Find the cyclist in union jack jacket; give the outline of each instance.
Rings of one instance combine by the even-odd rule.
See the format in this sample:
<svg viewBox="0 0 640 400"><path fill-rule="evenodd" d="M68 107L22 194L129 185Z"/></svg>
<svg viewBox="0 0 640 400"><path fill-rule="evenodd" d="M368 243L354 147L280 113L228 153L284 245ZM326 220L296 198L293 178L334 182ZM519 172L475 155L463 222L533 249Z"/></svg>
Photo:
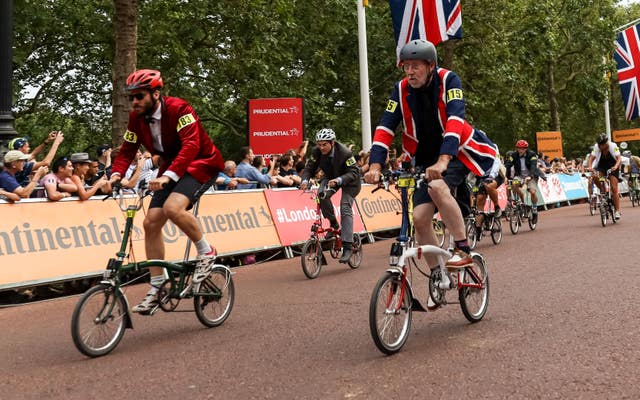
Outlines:
<svg viewBox="0 0 640 400"><path fill-rule="evenodd" d="M373 183L378 181L389 149L394 138L394 133L400 122L404 123L402 142L404 160L414 157L415 166L425 168L426 179L430 181L428 189L424 184L415 190L413 200L414 204L413 217L417 241L422 244L437 244L432 225L432 219L437 207L445 223L454 237L456 244L453 257L449 260L448 265L454 267L470 263L469 252L461 210L451 192L463 183L469 171L480 177L492 168L498 149L481 130L476 129L465 120L465 105L460 79L454 72L437 67L437 53L434 45L426 40L414 40L404 45L400 53L400 58L406 77L395 84L393 92L374 135L370 158L370 168L365 177L366 182ZM435 259L427 259L431 268L437 267Z"/></svg>

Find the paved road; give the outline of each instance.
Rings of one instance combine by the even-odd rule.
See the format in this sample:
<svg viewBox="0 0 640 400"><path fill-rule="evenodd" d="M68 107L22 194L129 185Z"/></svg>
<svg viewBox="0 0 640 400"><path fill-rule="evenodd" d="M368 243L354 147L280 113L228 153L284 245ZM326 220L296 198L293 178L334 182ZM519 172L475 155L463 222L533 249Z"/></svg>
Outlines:
<svg viewBox="0 0 640 400"><path fill-rule="evenodd" d="M524 398L640 398L640 352L638 348L640 323L638 318L640 270L637 254L637 228L640 223L640 208L633 209L625 198L622 219L617 225L602 228L597 217L589 217L584 204L541 213L538 230L530 232L527 226L515 237L505 228L503 243L496 247L485 238L478 246L489 262L491 285L490 307L484 320L471 326L455 304L433 313L415 313L410 338L401 353L384 357L374 346L368 331L368 307L371 290L384 269L391 240L365 245L365 260L360 270L351 270L332 261L315 281L304 278L297 259L281 260L240 269L235 276L237 295L233 313L222 327L206 330L191 312L166 314L160 313L152 318L134 316L134 330L129 330L116 350L105 358L87 359L75 349L70 336L70 317L77 297L0 310L0 399L166 399L179 397L198 399L303 399ZM139 284L126 292L131 302L139 300L146 288ZM424 294L425 282L414 285ZM179 308L190 309L192 304L183 304Z"/></svg>

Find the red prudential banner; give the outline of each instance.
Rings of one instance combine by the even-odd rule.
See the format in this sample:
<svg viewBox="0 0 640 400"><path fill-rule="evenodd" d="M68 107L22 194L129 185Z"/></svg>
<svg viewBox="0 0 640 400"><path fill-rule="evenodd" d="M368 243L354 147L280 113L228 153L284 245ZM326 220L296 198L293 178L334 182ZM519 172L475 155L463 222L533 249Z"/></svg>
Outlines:
<svg viewBox="0 0 640 400"><path fill-rule="evenodd" d="M296 148L304 141L304 114L302 98L272 98L268 99L250 99L247 106L248 118L248 129L249 143L255 154L261 155L284 154L287 150Z"/></svg>
<svg viewBox="0 0 640 400"><path fill-rule="evenodd" d="M303 242L309 237L311 227L317 215L316 208L316 204L312 198L313 194L297 190L293 191L289 190L282 191L274 190L265 190L264 194L272 216L280 241L283 246L289 246L293 244ZM353 229L355 233L365 232L365 228L357 208L355 200L353 206ZM340 210L339 206L341 195L341 189L331 197L331 199L338 222L340 222ZM325 229L329 227L329 222L323 218L322 225Z"/></svg>

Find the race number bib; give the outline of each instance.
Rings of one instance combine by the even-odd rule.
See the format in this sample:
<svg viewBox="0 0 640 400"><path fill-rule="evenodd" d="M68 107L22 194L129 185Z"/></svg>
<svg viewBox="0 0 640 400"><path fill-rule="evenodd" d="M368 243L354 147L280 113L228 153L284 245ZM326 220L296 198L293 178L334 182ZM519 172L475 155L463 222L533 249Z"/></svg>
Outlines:
<svg viewBox="0 0 640 400"><path fill-rule="evenodd" d="M452 100L462 100L463 98L463 93L461 89L457 88L453 89L451 89L447 91L447 102L451 101Z"/></svg>
<svg viewBox="0 0 640 400"><path fill-rule="evenodd" d="M179 131L185 127L196 122L194 117L192 114L188 114L179 118L177 127L177 131Z"/></svg>
<svg viewBox="0 0 640 400"><path fill-rule="evenodd" d="M136 143L137 141L137 136L134 132L127 130L124 135L123 138L124 141L132 143Z"/></svg>

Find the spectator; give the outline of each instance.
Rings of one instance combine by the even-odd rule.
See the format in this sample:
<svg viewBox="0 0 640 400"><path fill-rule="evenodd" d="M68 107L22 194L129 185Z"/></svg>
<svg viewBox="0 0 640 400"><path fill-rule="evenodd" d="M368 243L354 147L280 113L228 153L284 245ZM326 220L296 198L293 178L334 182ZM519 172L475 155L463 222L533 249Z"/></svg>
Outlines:
<svg viewBox="0 0 640 400"><path fill-rule="evenodd" d="M294 159L288 154L284 154L279 160L279 176L278 187L288 187L299 186L301 182L301 178L296 173L294 166Z"/></svg>
<svg viewBox="0 0 640 400"><path fill-rule="evenodd" d="M269 170L266 166L263 156L257 155L259 156L255 156L251 164L262 174L266 174Z"/></svg>
<svg viewBox="0 0 640 400"><path fill-rule="evenodd" d="M75 185L77 189L77 195L82 200L86 200L97 193L102 188L109 183L104 175L96 181L94 183L92 187L90 187L86 184L85 177L89 170L91 162L87 153L75 153L71 155L70 160L73 166L73 173L71 177L71 180Z"/></svg>
<svg viewBox="0 0 640 400"><path fill-rule="evenodd" d="M52 166L52 172L44 176L40 182L40 186L44 186L46 195L47 198L52 201L58 201L64 198L72 196L78 189L75 183L70 179L73 174L73 166L69 157L64 156L57 159Z"/></svg>
<svg viewBox="0 0 640 400"><path fill-rule="evenodd" d="M215 182L216 190L231 190L237 188L238 183L248 184L250 182L244 178L240 178L235 176L237 167L235 162L231 160L227 160L224 165L224 170L219 173L217 178Z"/></svg>
<svg viewBox="0 0 640 400"><path fill-rule="evenodd" d="M15 177L19 184L24 187L30 183L32 172L42 166L49 166L53 160L60 144L64 140L64 136L61 131L55 132L50 132L48 138L41 144L37 147L29 154L30 150L30 145L27 138L17 138L10 141L8 145L10 150L18 150L25 154L29 155L29 160L25 163L23 170L17 173ZM46 157L41 161L36 161L35 157L41 152L48 143L53 143Z"/></svg>
<svg viewBox="0 0 640 400"><path fill-rule="evenodd" d="M92 186L94 182L98 180L101 176L98 176L99 162L96 160L91 160L90 165L89 163L89 168L85 176L85 183L90 186Z"/></svg>
<svg viewBox="0 0 640 400"><path fill-rule="evenodd" d="M4 163L5 169L0 174L0 187L5 192L17 195L20 198L29 198L37 185L39 180L48 172L48 166L42 166L38 168L27 186L22 187L16 179L16 174L24 169L24 165L29 158L29 156L18 150L9 150L4 157ZM16 201L14 196L7 197L13 199Z"/></svg>
<svg viewBox="0 0 640 400"><path fill-rule="evenodd" d="M138 149L132 161L120 182L123 188L128 189L134 189L139 182L144 182L148 183L150 179L154 176L154 172L157 168L157 165L159 161L159 155L152 156L148 151L143 152ZM119 147L111 151L111 158L115 159L120 151Z"/></svg>
<svg viewBox="0 0 640 400"><path fill-rule="evenodd" d="M5 189L0 188L0 200L2 200L13 203L20 200L20 196L14 193L3 190Z"/></svg>
<svg viewBox="0 0 640 400"><path fill-rule="evenodd" d="M365 152L364 150L361 150L358 155L354 156L356 160L358 168L359 168L362 175L364 175L369 169L369 152Z"/></svg>
<svg viewBox="0 0 640 400"><path fill-rule="evenodd" d="M97 176L99 179L102 175L106 175L110 179L111 171L111 166L112 158L111 156L112 148L109 144L104 144L99 146L97 150L98 160L98 171Z"/></svg>
<svg viewBox="0 0 640 400"><path fill-rule="evenodd" d="M236 176L242 178L265 185L276 185L278 181L273 174L274 167L272 165L271 168L270 173L265 174L260 172L257 168L252 165L255 156L252 149L247 146L241 148L240 152L240 156L242 160L237 167ZM256 183L250 183L248 184L238 184L238 189L256 189Z"/></svg>
<svg viewBox="0 0 640 400"><path fill-rule="evenodd" d="M303 160L299 160L295 165L296 175L301 176L302 173L306 165L306 162Z"/></svg>

